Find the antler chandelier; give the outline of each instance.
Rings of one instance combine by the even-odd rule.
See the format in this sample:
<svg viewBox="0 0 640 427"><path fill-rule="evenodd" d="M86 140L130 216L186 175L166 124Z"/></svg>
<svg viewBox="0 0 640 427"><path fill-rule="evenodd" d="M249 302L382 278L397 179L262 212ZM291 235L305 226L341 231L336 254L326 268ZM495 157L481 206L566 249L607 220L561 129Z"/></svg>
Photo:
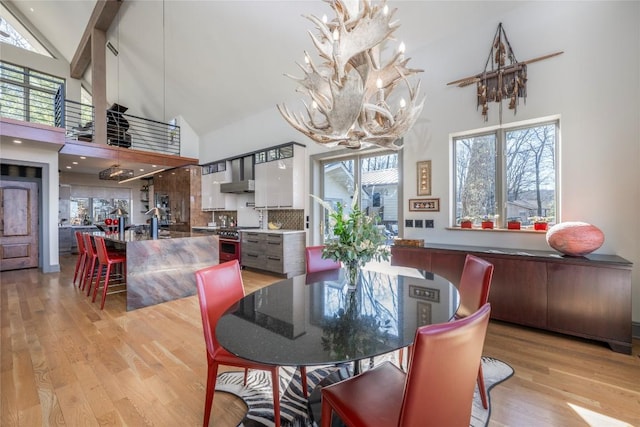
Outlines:
<svg viewBox="0 0 640 427"><path fill-rule="evenodd" d="M325 17L306 16L317 26L319 34L309 33L323 63L316 65L305 50L305 65L297 64L305 73L302 79L286 74L299 83L298 91L306 92L311 102L303 101L307 113L292 114L285 105L278 105L278 110L290 125L316 142L329 147L344 146L357 149L372 145L398 150L402 148L400 138L412 127L423 108L424 98L418 101L420 81L413 88L407 78L424 70L406 68L409 60L404 57L404 42L400 44L388 62L383 62L381 54L400 23L391 20L396 10L390 11L384 0L375 5L369 0L326 0L337 15L330 23ZM408 101L393 91L402 83L406 85Z"/></svg>

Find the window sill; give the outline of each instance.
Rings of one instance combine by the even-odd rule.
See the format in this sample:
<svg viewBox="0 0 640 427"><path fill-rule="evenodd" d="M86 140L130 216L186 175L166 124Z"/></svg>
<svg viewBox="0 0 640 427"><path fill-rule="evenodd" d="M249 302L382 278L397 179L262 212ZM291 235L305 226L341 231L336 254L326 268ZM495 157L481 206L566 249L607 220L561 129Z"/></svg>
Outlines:
<svg viewBox="0 0 640 427"><path fill-rule="evenodd" d="M546 230L535 230L532 228L512 229L502 228L484 229L479 226L471 228L462 228L458 226L452 227L446 227L447 230L458 231L468 231L475 232L473 231L488 232L504 232L523 233L546 234Z"/></svg>

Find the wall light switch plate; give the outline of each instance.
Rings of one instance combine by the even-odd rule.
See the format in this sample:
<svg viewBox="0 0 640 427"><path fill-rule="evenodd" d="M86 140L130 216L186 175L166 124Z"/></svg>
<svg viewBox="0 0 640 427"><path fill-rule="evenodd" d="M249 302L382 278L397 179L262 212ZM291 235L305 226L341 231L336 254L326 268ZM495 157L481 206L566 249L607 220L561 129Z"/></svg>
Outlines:
<svg viewBox="0 0 640 427"><path fill-rule="evenodd" d="M419 219L415 219L417 220L414 220L414 224L416 228L423 228L423 220Z"/></svg>
<svg viewBox="0 0 640 427"><path fill-rule="evenodd" d="M425 220L425 228L434 228L434 220Z"/></svg>
<svg viewBox="0 0 640 427"><path fill-rule="evenodd" d="M414 221L409 219L406 219L405 222L405 227L413 227L414 225Z"/></svg>

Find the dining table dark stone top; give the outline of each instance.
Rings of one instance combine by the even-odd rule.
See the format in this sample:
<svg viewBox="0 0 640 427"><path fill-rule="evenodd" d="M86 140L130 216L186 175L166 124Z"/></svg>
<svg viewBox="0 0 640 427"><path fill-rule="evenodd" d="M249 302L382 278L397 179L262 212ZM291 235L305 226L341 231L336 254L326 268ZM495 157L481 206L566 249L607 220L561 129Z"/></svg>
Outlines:
<svg viewBox="0 0 640 427"><path fill-rule="evenodd" d="M217 324L216 335L219 343L229 351L243 358L267 364L301 366L332 364L361 360L396 350L412 344L417 328L422 325L447 322L452 319L459 305L459 295L455 286L440 276L411 268L372 263L360 271L358 287L355 291L348 288L344 269L298 276L283 280L248 295L232 306Z"/></svg>

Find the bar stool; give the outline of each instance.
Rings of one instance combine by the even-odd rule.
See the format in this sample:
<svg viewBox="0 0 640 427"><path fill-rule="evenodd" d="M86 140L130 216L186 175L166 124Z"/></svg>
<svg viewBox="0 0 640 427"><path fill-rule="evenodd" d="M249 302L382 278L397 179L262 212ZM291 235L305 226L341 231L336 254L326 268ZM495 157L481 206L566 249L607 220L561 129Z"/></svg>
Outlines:
<svg viewBox="0 0 640 427"><path fill-rule="evenodd" d="M105 271L105 277L103 289L101 305L100 309L103 310L110 283L111 270L113 265L120 265L122 268L122 281L121 285L125 285L124 281L126 276L126 254L122 252L109 252L107 250L104 238L96 236L94 238L98 260L98 270L96 284L93 295L92 302L95 302L101 279L102 271ZM117 292L121 292L125 290L115 291Z"/></svg>
<svg viewBox="0 0 640 427"><path fill-rule="evenodd" d="M75 237L77 242L78 252L78 256L76 264L74 273L73 284L75 285L78 277L81 279L78 283L79 288L83 279L85 266L85 262L87 254L86 252L83 235L80 231L75 231Z"/></svg>
<svg viewBox="0 0 640 427"><path fill-rule="evenodd" d="M84 276L82 284L81 290L85 290L87 288L87 296L89 296L92 285L94 273L97 263L97 253L94 246L93 240L93 236L88 233L84 233L84 245L86 253ZM87 281L88 279L89 286L87 287Z"/></svg>

